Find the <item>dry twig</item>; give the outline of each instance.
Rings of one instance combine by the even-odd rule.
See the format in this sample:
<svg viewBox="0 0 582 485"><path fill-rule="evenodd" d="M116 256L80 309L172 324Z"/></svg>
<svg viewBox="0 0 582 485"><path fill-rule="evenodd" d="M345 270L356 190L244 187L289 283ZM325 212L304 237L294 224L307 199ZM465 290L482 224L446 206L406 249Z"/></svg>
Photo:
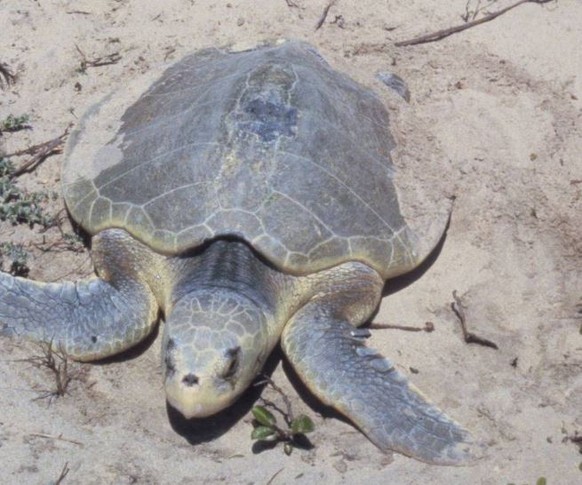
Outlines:
<svg viewBox="0 0 582 485"><path fill-rule="evenodd" d="M337 0L330 0L324 9L318 21L315 26L315 31L319 30L325 22L331 8L335 4Z"/></svg>
<svg viewBox="0 0 582 485"><path fill-rule="evenodd" d="M462 303L460 297L459 298L455 289L452 294L454 299L454 303L451 303L451 307L453 311L457 316L460 322L461 327L464 339L465 342L469 344L472 343L496 349L499 347L493 342L487 339L478 336L472 333L467 330L466 323L465 308Z"/></svg>
<svg viewBox="0 0 582 485"><path fill-rule="evenodd" d="M16 76L12 72L10 68L5 64L0 62L0 87L9 86L13 84L16 80Z"/></svg>
<svg viewBox="0 0 582 485"><path fill-rule="evenodd" d="M276 385L272 379L264 374L263 379L254 385L259 386L265 384L267 384L276 392L280 395L286 407L286 411L282 410L273 402L262 397L260 397L261 402L267 406L275 410L281 414L288 426L294 419L291 403L288 397L280 387Z"/></svg>
<svg viewBox="0 0 582 485"><path fill-rule="evenodd" d="M415 45L437 41L447 37L453 34L458 33L478 25L488 22L521 5L527 3L545 4L555 0L520 0L520 1L496 12L491 13L481 18L464 24L441 30L404 41L396 42L395 46L401 47L406 46Z"/></svg>
<svg viewBox="0 0 582 485"><path fill-rule="evenodd" d="M283 467L278 470L278 471L274 473L266 484L267 485L271 485L274 481L277 476L284 470L284 467Z"/></svg>
<svg viewBox="0 0 582 485"><path fill-rule="evenodd" d="M52 155L62 153L62 145L69 132L69 127L67 127L63 134L51 140L20 151L9 154L7 157L16 156L20 156L26 154L33 155L30 159L26 161L17 168L11 173L10 178L13 179L25 173L33 170L47 158Z"/></svg>
<svg viewBox="0 0 582 485"><path fill-rule="evenodd" d="M49 399L49 403L54 398L62 397L66 394L69 384L76 376L71 373L69 367L69 358L65 351L59 348L53 348L52 342L48 343L40 343L39 347L42 352L38 355L23 360L38 368L45 368L51 371L55 380L55 388L52 390L43 390L39 396L33 400Z"/></svg>
<svg viewBox="0 0 582 485"><path fill-rule="evenodd" d="M409 326L403 325L388 324L378 323L372 323L369 328L376 329L393 329L414 332L419 332L421 331L430 332L434 331L434 324L431 322L426 322L424 327Z"/></svg>
<svg viewBox="0 0 582 485"><path fill-rule="evenodd" d="M475 20L480 13L482 13L485 9L490 7L499 1L497 0L488 0L487 5L481 5L481 0L476 0L477 4L472 10L470 6L472 4L472 0L467 0L465 7L465 13L460 17L466 22Z"/></svg>
<svg viewBox="0 0 582 485"><path fill-rule="evenodd" d="M88 59L82 50L76 45L75 46L76 50L78 51L82 58L81 63L79 70L84 73L89 67L100 67L115 64L121 60L121 56L118 51L101 57L97 57L93 59Z"/></svg>
<svg viewBox="0 0 582 485"><path fill-rule="evenodd" d="M42 438L47 439L57 440L74 444L81 446L85 446L80 442L75 440L64 438L61 434L57 436L45 434L43 433L31 433L29 436Z"/></svg>
<svg viewBox="0 0 582 485"><path fill-rule="evenodd" d="M68 474L70 470L70 469L68 466L68 462L66 462L62 469L60 474L56 481L53 483L56 485L60 485Z"/></svg>

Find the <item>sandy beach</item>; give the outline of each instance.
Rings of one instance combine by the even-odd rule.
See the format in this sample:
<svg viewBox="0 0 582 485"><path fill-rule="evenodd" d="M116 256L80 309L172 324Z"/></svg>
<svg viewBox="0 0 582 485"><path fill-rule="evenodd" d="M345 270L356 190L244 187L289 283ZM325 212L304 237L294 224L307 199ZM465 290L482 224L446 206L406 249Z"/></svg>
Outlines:
<svg viewBox="0 0 582 485"><path fill-rule="evenodd" d="M311 415L317 428L309 436L314 448L285 455L282 446L257 453L251 439L253 394L201 427L184 423L167 408L162 387L159 338L152 337L133 351L99 364L70 364L72 380L63 398L36 399L55 385L50 371L29 362L40 350L30 343L0 338L0 484L56 484L64 468L68 470L61 485L222 483L229 484L499 484L534 485L543 476L549 485L582 483L582 447L571 440L582 432L582 2L574 0L525 3L492 20L431 43L398 47L398 42L465 23L479 5L475 20L511 5L512 1L393 2L385 0L338 0L321 19L329 0L257 0L253 1L167 0L163 2L131 0L0 0L0 60L17 78L0 86L0 118L27 115L30 129L0 134L0 153L10 154L59 137L72 128L89 107L124 84L154 78L186 54L205 47L249 47L268 40L287 38L309 41L330 64L376 92L388 108L397 148L393 155L403 210L415 215L414 191L422 185L437 202L453 196L455 201L447 237L432 261L411 277L389 282L374 322L420 327L431 321L435 331L374 330L369 344L391 359L428 397L486 444L486 455L471 467L433 467L398 454L383 454L351 425L315 406L289 374L279 352L271 359L272 379L288 394L295 412ZM64 244L62 232L72 234L60 192L62 154L56 153L16 180L21 189L59 194L46 203L46 213L61 219L60 229L0 222L0 243L21 243L28 252L29 277L47 282L88 278L94 274L88 250L81 243ZM497 344L498 349L465 342L452 304L454 291L462 299L468 330ZM409 103L377 79L378 72L390 72L404 79L410 91ZM33 155L10 157L17 167ZM278 399L272 389L265 389L265 397Z"/></svg>

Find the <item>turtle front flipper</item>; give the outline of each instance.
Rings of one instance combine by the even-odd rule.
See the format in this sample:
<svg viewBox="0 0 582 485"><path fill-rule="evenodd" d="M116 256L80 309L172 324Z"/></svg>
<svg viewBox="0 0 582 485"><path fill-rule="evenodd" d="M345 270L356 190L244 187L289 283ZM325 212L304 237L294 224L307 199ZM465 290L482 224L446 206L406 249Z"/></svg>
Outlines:
<svg viewBox="0 0 582 485"><path fill-rule="evenodd" d="M369 334L367 330L356 328L346 321L333 318L338 313L319 300L311 303L293 317L284 330L282 341L284 351L304 383L322 402L336 409L358 426L374 444L384 451L393 450L428 463L446 465L461 465L470 463L474 458L473 443L469 433L423 397L391 363L376 352L364 345L363 340Z"/></svg>
<svg viewBox="0 0 582 485"><path fill-rule="evenodd" d="M93 239L93 256L100 278L78 283L41 283L0 273L0 336L21 337L50 344L75 359L88 361L102 358L116 354L136 344L149 334L157 321L158 306L151 290L133 271L128 270L128 265L141 258L135 244L127 244L129 237L124 231L110 230Z"/></svg>

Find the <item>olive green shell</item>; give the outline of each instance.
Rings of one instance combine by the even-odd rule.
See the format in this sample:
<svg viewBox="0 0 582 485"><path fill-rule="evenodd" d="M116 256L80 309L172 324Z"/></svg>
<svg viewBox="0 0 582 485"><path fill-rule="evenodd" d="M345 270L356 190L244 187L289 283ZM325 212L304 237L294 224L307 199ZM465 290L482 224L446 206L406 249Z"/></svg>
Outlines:
<svg viewBox="0 0 582 485"><path fill-rule="evenodd" d="M291 41L240 52L209 49L193 53L172 66L127 108L127 97L112 96L90 110L69 142L63 176L63 186L67 205L74 219L92 234L111 227L123 228L156 251L166 254L180 254L218 236L234 236L242 238L280 269L296 274L307 274L351 260L366 262L386 278L410 268L415 258L407 227L401 215L392 179L393 167L389 153L395 146L388 130L389 114L375 94L329 66L309 44ZM115 120L110 118L118 104L123 108Z"/></svg>

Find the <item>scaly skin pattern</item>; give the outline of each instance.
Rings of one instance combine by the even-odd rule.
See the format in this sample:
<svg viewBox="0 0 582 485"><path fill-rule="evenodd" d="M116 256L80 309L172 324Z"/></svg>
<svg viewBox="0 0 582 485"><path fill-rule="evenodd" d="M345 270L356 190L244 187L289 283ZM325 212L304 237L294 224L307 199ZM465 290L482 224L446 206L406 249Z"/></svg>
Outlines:
<svg viewBox="0 0 582 485"><path fill-rule="evenodd" d="M150 287L143 281L154 260L159 258L141 244L132 239L125 231L109 230L93 238L93 259L98 277L85 282L45 283L14 277L0 272L0 335L26 338L49 343L77 360L88 361L114 355L136 344L148 335L156 325L158 316L158 305Z"/></svg>
<svg viewBox="0 0 582 485"><path fill-rule="evenodd" d="M364 333L356 328L368 320L379 303L384 280L413 269L429 254L442 233L440 226L422 232L424 244L418 241L399 210L390 152L395 146L388 131L389 115L377 96L333 69L307 44L293 41L237 53L213 49L197 52L172 66L138 98L115 96L91 109L68 141L63 174L63 192L72 217L93 236L93 257L98 278L86 282L43 284L0 274L0 335L25 337L51 343L81 361L103 358L133 346L151 332L161 310L166 322L163 332L164 383L169 402L187 417L205 417L227 407L253 380L282 335L283 350L305 383L321 400L349 417L379 448L396 450L429 463L461 464L471 457L469 434L422 397L390 363L362 344Z"/></svg>
<svg viewBox="0 0 582 485"><path fill-rule="evenodd" d="M282 347L287 357L309 389L326 404L335 408L351 420L383 451L394 450L431 464L456 465L471 463L479 451L468 432L423 397L391 363L376 351L365 347L363 340L370 332L357 328L370 319L380 300L383 284L381 276L368 266L357 262L345 263L324 271L301 277L285 274L273 268L243 243L220 241L212 245L199 259L178 262L183 266L177 273L182 275L173 293L181 304L186 301L186 314L170 313L166 330L175 334L172 321L189 322L183 329L188 331L188 340L195 349L189 361L173 342L165 351L172 384L166 387L171 403L187 416L207 416L231 403L255 376L282 333ZM230 375L229 349L239 348L239 367ZM179 367L183 375L196 376L196 385L173 379ZM210 312L203 306L223 307L219 317L223 321L208 320ZM212 288L212 293L206 295L203 288ZM165 337L167 343L177 337ZM231 378L221 378L221 372ZM229 291L235 289L236 298Z"/></svg>
<svg viewBox="0 0 582 485"><path fill-rule="evenodd" d="M355 277L351 286L345 282L343 291L327 293L312 300L293 316L285 327L282 337L282 347L287 357L308 388L324 403L335 408L355 423L370 440L384 451L393 450L431 464L450 465L467 464L475 458L475 446L468 432L423 397L392 364L376 351L365 346L363 340L370 335L369 331L354 327L363 323L362 316L375 307L366 304L366 295L370 304L373 300L372 296L379 288L367 287Z"/></svg>
<svg viewBox="0 0 582 485"><path fill-rule="evenodd" d="M392 177L394 169L389 152L396 146L388 130L390 116L377 95L330 67L310 45L295 40L241 52L211 49L196 52L170 66L137 100L131 92L117 92L89 110L67 143L62 179L65 199L72 217L91 235L112 227L121 227L159 253L178 255L207 241L236 234L279 267L293 274L310 274L349 261L362 261L375 269L385 278L407 271L416 257L409 230L401 214Z"/></svg>
<svg viewBox="0 0 582 485"><path fill-rule="evenodd" d="M193 290L178 301L169 315L164 329L163 350L166 395L169 403L187 417L207 417L227 407L244 391L259 372L277 340L271 338L273 321L268 309L258 306L240 294L228 289L218 286Z"/></svg>
<svg viewBox="0 0 582 485"><path fill-rule="evenodd" d="M154 328L159 308L166 316L162 346L165 387L169 403L188 417L203 417L216 413L231 404L259 373L267 357L282 336L282 349L300 377L316 396L348 417L381 449L397 451L429 463L442 464L464 464L472 459L471 439L466 431L423 398L389 362L362 343L368 331L356 328L368 320L380 301L383 281L375 271L362 263L350 262L307 276L291 276L276 269L241 241L219 240L193 253L177 257L167 257L156 254L122 230L112 229L98 234L93 240L93 257L99 278L79 283L42 284L0 273L0 335L25 337L57 346L78 360L92 360L115 354L136 344Z"/></svg>
<svg viewBox="0 0 582 485"><path fill-rule="evenodd" d="M336 409L350 419L375 444L384 451L394 450L430 464L449 465L467 464L478 457L480 445L474 443L469 433L424 397L391 362L374 350L365 346L364 339L370 336L369 330L357 328L368 321L380 302L383 280L374 270L363 264L352 261L307 277L293 279L293 293L302 296L285 323L281 339L282 350L307 387L324 403Z"/></svg>

